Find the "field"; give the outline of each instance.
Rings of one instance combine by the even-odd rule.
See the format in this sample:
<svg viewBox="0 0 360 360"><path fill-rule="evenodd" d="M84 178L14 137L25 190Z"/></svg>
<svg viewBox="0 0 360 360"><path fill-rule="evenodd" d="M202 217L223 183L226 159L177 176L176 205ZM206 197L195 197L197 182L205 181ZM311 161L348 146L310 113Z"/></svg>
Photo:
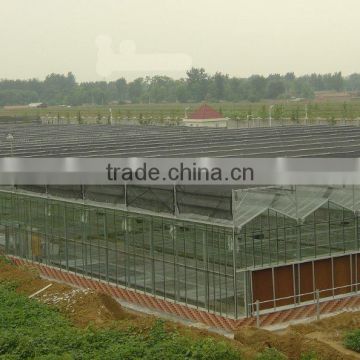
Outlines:
<svg viewBox="0 0 360 360"><path fill-rule="evenodd" d="M360 354L343 347L344 336L350 331L360 328L360 313L345 313L313 323L292 326L280 332L271 332L263 329L243 328L236 333L233 340L201 330L193 329L123 309L118 303L108 296L89 290L72 288L65 284L51 282L52 286L30 300L29 295L50 284L49 280L40 278L34 270L16 267L3 258L0 258L0 359L163 359L230 360L234 359L275 360L287 359L296 360L348 360L360 358ZM346 341L348 345L356 350L360 348L359 333L352 331Z"/></svg>
<svg viewBox="0 0 360 360"><path fill-rule="evenodd" d="M0 117L27 117L47 119L54 123L59 122L63 123L70 122L96 122L103 123L110 120L110 110L114 122L134 121L146 124L157 123L176 124L184 117L185 113L189 114L202 104L195 103L177 103L165 104L132 104L99 106L89 105L74 107L56 106L45 108L32 108L22 107L0 108ZM302 123L306 117L309 123L315 123L320 120L335 121L346 121L350 122L360 120L360 99L335 99L307 101L303 100L297 101L265 101L256 103L244 102L234 103L228 102L208 103L225 116L232 119L245 122L250 119L268 119L270 106L273 105L271 115L274 120L288 119L296 123Z"/></svg>

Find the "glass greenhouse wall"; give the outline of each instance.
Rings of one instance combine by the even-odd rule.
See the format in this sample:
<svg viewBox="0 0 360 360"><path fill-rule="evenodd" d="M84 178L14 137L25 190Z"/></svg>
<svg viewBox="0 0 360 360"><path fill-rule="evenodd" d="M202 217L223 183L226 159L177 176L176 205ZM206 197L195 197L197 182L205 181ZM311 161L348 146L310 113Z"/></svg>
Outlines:
<svg viewBox="0 0 360 360"><path fill-rule="evenodd" d="M232 318L238 318L251 315L255 300L267 302L270 308L300 304L314 298L315 290L323 290L323 297L337 295L335 288L341 286L348 293L358 290L358 277L360 280L359 237L359 222L360 192L357 187L309 187L270 187L233 190L231 204L233 220L230 226L216 219L204 221L194 213L193 220L180 218L181 214L165 216L155 212L121 208L104 203L56 198L52 196L13 190L0 190L0 243L8 254L60 268L156 296L161 298ZM337 278L337 272L348 274L343 278ZM291 300L278 300L284 297Z"/></svg>
<svg viewBox="0 0 360 360"><path fill-rule="evenodd" d="M310 259L314 259L359 250L359 222L358 209L360 209L360 189L353 186L345 187L305 186L277 187L256 188L234 191L234 222L237 226L238 238L238 266L244 269L291 263Z"/></svg>
<svg viewBox="0 0 360 360"><path fill-rule="evenodd" d="M57 267L140 291L230 317L237 317L244 313L243 281L234 279L236 275L233 258L233 229L225 227L147 215L53 199L8 192L0 192L0 222L2 229L6 253L19 257ZM235 290L239 285L239 291Z"/></svg>

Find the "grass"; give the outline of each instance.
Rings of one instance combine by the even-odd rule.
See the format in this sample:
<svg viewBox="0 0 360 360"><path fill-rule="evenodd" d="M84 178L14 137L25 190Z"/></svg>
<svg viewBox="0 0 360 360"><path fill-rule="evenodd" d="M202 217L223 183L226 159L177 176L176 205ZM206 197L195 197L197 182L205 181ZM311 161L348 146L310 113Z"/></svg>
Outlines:
<svg viewBox="0 0 360 360"><path fill-rule="evenodd" d="M256 357L256 360L286 360L287 358L286 356L274 348L268 348Z"/></svg>
<svg viewBox="0 0 360 360"><path fill-rule="evenodd" d="M356 329L347 333L344 338L344 346L349 349L360 353L360 329Z"/></svg>
<svg viewBox="0 0 360 360"><path fill-rule="evenodd" d="M143 332L131 328L127 330L111 329L98 329L94 328L80 329L76 328L56 310L28 298L15 292L14 287L9 284L0 285L0 359L90 359L122 359L187 359L206 360L219 359L230 360L241 359L239 352L228 343L205 337L196 339L182 335L175 331L166 330L163 321L158 321L148 330Z"/></svg>

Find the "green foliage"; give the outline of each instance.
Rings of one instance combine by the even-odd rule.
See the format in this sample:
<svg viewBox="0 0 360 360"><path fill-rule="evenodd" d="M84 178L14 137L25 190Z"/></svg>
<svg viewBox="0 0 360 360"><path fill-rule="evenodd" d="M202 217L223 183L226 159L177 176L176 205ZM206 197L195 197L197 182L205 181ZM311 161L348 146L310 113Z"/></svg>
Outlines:
<svg viewBox="0 0 360 360"><path fill-rule="evenodd" d="M314 91L341 91L345 89L351 91L360 91L360 74L353 74L348 77L343 77L341 73L327 74L314 74L297 77L291 72L284 75L276 74L271 74L267 77L259 75L253 75L248 78L231 77L225 74L218 72L212 75L207 73L204 68L192 68L187 73L185 78L175 80L167 76L156 75L151 77L138 78L128 82L123 78L108 82L102 81L78 83L71 72L66 75L56 74L49 74L43 82L35 79L27 80L0 80L0 106L28 104L32 102L42 102L52 105L66 104L75 106L84 104L103 105L115 102L121 105L129 103L148 103L200 102L205 100L220 101L239 101L246 100L252 102L257 102L263 99L285 99L293 96L309 99L314 98Z"/></svg>
<svg viewBox="0 0 360 360"><path fill-rule="evenodd" d="M259 117L264 120L265 119L269 116L268 115L267 109L265 105L262 105L259 112Z"/></svg>
<svg viewBox="0 0 360 360"><path fill-rule="evenodd" d="M83 118L80 111L78 111L77 116L78 125L79 124L83 124L84 123Z"/></svg>
<svg viewBox="0 0 360 360"><path fill-rule="evenodd" d="M146 124L159 124L161 112L166 125L173 125L182 121L184 114L184 109L188 108L188 114L195 110L201 104L182 104L178 103L168 104L163 104L159 105L155 104L135 104L117 105L113 108L114 122L119 123L127 118L131 121L135 118L142 121ZM83 119L92 123L98 122L102 123L106 122L106 118L108 106L83 106L70 109L62 107L57 107L41 109L41 117L51 119L56 117L58 113L67 123L78 123L78 111L80 111ZM252 114L256 120L254 122L256 126L259 124L258 118L265 120L269 119L269 102L262 102L254 104L250 104L246 102L235 103L231 102L222 102L221 105L224 116L234 119L246 120L248 114ZM308 116L308 124L315 123L320 119L329 121L333 118L332 123L344 118L343 111L344 107L342 102L338 101L333 101L326 103L309 103L307 112ZM305 102L296 102L286 101L286 102L274 102L282 111L281 120L291 119L296 123L305 123ZM360 118L360 101L353 100L352 102L347 104L347 115L346 120L352 120L355 125L359 124L356 118ZM3 117L11 119L15 117L19 119L25 118L23 114L25 110L19 109L8 110L0 107L0 122ZM37 111L34 109L27 109L28 118L34 118ZM217 103L209 103L217 110L220 105ZM276 106L272 110L272 117L275 118ZM121 119L117 114L121 112ZM140 119L142 114L143 119Z"/></svg>
<svg viewBox="0 0 360 360"><path fill-rule="evenodd" d="M284 106L282 104L278 104L274 106L273 113L273 117L275 120L279 120L283 118L284 116Z"/></svg>
<svg viewBox="0 0 360 360"><path fill-rule="evenodd" d="M360 329L356 329L358 330L351 331L346 334L344 340L344 346L347 348L357 352L360 352Z"/></svg>
<svg viewBox="0 0 360 360"><path fill-rule="evenodd" d="M267 93L266 98L271 99L276 99L278 98L285 93L285 86L283 81L279 79L273 79L269 81L267 85Z"/></svg>
<svg viewBox="0 0 360 360"><path fill-rule="evenodd" d="M60 314L54 309L18 294L10 289L0 285L0 359L41 359L45 360L66 359L97 359L101 360L146 359L153 359L160 360L175 359L217 360L215 359L234 360L241 359L239 352L226 342L216 341L211 338L194 339L180 334L178 332L166 330L162 321L157 321L153 327L147 332L136 331L130 328L126 330L106 329L78 329L74 327Z"/></svg>
<svg viewBox="0 0 360 360"><path fill-rule="evenodd" d="M307 352L309 353L305 353L301 355L300 360L318 360L318 359L317 355L313 352Z"/></svg>
<svg viewBox="0 0 360 360"><path fill-rule="evenodd" d="M291 120L296 123L299 123L300 117L300 110L298 106L296 108L292 110L291 115Z"/></svg>
<svg viewBox="0 0 360 360"><path fill-rule="evenodd" d="M286 360L287 358L286 356L274 348L268 348L256 357L256 360Z"/></svg>
<svg viewBox="0 0 360 360"><path fill-rule="evenodd" d="M12 263L8 258L2 255L0 255L0 268L5 265L8 265Z"/></svg>

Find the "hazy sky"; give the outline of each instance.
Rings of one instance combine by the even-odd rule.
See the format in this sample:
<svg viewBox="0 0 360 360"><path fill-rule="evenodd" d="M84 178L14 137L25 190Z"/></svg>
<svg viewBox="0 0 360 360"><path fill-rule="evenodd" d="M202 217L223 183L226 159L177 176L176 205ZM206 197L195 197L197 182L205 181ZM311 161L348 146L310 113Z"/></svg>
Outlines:
<svg viewBox="0 0 360 360"><path fill-rule="evenodd" d="M104 73L98 70L99 56L97 39L108 39L99 65L107 66L107 58L112 57L108 67L115 67L106 76L111 79L123 76L128 79L153 73L151 63L147 69L136 66L132 72L129 58L126 66L114 64L120 58L115 55L122 51L133 52L136 45L136 54L150 56L173 55L191 59L193 66L203 67L210 73L217 71L244 77L256 73L261 74L294 72L298 75L314 72L320 73L341 71L345 74L360 72L360 0L140 0L0 0L1 19L0 24L0 78L23 78L36 77L42 79L50 72L65 73L72 70L80 81L104 79ZM176 77L184 76L185 70L172 70L154 71Z"/></svg>

